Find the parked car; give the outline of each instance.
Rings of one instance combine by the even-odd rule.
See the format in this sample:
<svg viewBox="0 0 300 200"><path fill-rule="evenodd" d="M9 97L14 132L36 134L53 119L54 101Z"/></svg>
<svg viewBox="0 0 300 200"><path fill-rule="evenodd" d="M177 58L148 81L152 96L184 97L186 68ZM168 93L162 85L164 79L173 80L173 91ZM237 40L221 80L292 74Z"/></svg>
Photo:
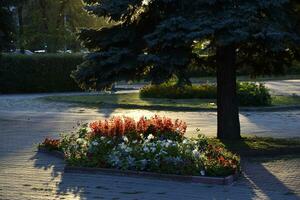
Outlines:
<svg viewBox="0 0 300 200"><path fill-rule="evenodd" d="M43 54L41 53L46 53L46 50L35 50L34 53Z"/></svg>
<svg viewBox="0 0 300 200"><path fill-rule="evenodd" d="M33 52L29 50L25 50L24 54L27 55L33 55L34 53ZM17 50L13 51L14 54L22 54L20 49L15 49Z"/></svg>

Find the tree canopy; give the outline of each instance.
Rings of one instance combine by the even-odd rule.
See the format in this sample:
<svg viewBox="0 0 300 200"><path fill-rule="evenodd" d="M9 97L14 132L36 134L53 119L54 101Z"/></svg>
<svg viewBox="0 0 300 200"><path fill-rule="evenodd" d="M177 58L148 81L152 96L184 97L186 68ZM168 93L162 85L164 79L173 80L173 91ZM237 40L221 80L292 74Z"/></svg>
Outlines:
<svg viewBox="0 0 300 200"><path fill-rule="evenodd" d="M103 21L91 16L84 10L82 0L28 0L24 10L24 40L26 48L33 49L45 49L49 52L55 52L58 50L71 49L76 51L80 49L80 42L77 41L77 32L80 28L89 27L97 28L99 24Z"/></svg>
<svg viewBox="0 0 300 200"><path fill-rule="evenodd" d="M280 72L294 60L299 58L299 18L296 13L300 10L293 4L297 1L279 0L226 0L222 1L216 0L116 0L85 0L87 10L94 15L115 21L115 25L97 30L91 29L86 29L81 32L80 38L87 47L94 52L88 56L86 60L73 75L83 88L96 88L101 89L107 87L115 81L123 79L136 79L147 74L151 79L153 83L159 83L169 78L175 73L181 81L188 82L188 78L185 74L186 67L192 62L196 62L200 65L216 66L216 51L219 46L233 46L237 53L236 67L248 66L254 74L275 73ZM198 47L197 51L193 50Z"/></svg>
<svg viewBox="0 0 300 200"><path fill-rule="evenodd" d="M84 0L88 4L87 10L94 15L107 18L114 21L114 25L97 30L91 29L83 30L80 35L80 39L93 52L87 56L85 61L72 75L82 88L89 89L103 89L109 87L114 81L136 79L147 76L155 84L160 83L170 78L174 73L178 78L178 85L189 84L189 79L186 75L187 66L193 63L217 68L217 91L218 127L217 136L221 139L241 139L240 130L238 100L236 92L236 69L243 66L251 69L253 74L282 72L285 67L290 65L295 60L299 60L300 45L299 12L299 4L293 0Z"/></svg>
<svg viewBox="0 0 300 200"><path fill-rule="evenodd" d="M10 39L3 40L12 42L9 50L16 48L23 50L26 49L33 50L39 50L44 49L48 52L52 53L61 50L70 50L77 51L81 49L80 41L77 40L77 33L80 28L98 28L106 25L105 20L89 15L84 8L84 3L80 0L4 0L0 0L1 8L1 28L6 30L14 28L18 31L14 36L14 40Z"/></svg>

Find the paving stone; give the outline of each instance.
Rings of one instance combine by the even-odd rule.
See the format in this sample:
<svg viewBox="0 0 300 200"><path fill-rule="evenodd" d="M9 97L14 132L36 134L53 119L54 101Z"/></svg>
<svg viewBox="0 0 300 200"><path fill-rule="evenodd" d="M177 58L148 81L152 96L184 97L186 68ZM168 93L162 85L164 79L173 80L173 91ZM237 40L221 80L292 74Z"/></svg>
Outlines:
<svg viewBox="0 0 300 200"><path fill-rule="evenodd" d="M47 136L58 136L58 133L72 131L78 120L85 122L96 118L105 117L115 114L123 114L128 113L134 116L143 114L152 115L154 111L112 109L108 110L86 109L82 112L80 107L71 107L65 104L47 103L36 100L40 95L22 96L14 95L12 96L0 96L0 199L22 200L75 199L161 199L239 199L300 199L300 158L294 158L286 160L264 161L255 162L246 160L243 164L244 175L236 182L229 186L224 186L177 182L119 176L67 173L63 173L64 162L57 158L44 154L36 152L34 145L41 141ZM271 136L292 137L299 136L300 124L300 110L290 112L262 113L242 113L242 126L246 130L250 130L254 133ZM183 117L190 123L192 127L201 126L210 129L215 126L215 122L210 122L216 118L216 114L212 112L203 113L181 112L160 112L159 114L167 115L174 118ZM286 121L288 115L290 121Z"/></svg>

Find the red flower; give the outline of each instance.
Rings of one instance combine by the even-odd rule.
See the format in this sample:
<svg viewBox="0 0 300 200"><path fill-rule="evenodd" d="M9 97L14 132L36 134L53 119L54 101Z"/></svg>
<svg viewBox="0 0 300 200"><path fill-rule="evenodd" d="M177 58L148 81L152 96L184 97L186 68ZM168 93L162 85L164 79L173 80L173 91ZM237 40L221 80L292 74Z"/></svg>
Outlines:
<svg viewBox="0 0 300 200"><path fill-rule="evenodd" d="M177 119L174 124L171 119L166 117L162 118L156 115L148 119L142 117L136 122L133 118L122 116L124 117L114 117L110 119L101 120L93 122L89 125L92 130L92 135L109 136L111 137L116 136L122 136L129 133L135 132L138 134L147 132L150 128L154 135L159 132L175 132L178 134L183 136L186 131L186 123Z"/></svg>
<svg viewBox="0 0 300 200"><path fill-rule="evenodd" d="M52 139L47 137L47 139L46 137L42 144L43 145L47 148L52 149L58 150L60 145L60 140L58 139Z"/></svg>

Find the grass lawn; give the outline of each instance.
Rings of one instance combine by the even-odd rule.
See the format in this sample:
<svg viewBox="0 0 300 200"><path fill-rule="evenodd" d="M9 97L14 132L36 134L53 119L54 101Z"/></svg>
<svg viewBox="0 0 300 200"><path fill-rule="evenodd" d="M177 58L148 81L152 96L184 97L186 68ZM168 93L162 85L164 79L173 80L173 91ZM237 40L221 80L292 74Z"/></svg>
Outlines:
<svg viewBox="0 0 300 200"><path fill-rule="evenodd" d="M172 108L203 109L212 109L216 108L216 99L168 99L146 98L140 98L138 93L130 93L128 94L103 94L99 95L63 96L51 96L43 98L47 100L54 101L66 102L83 104L89 106L96 106L107 105L123 107L130 107L132 108L137 107L141 107L145 108L150 107L164 108L169 108L174 107ZM300 105L300 97L296 96L272 96L272 106L296 105Z"/></svg>
<svg viewBox="0 0 300 200"><path fill-rule="evenodd" d="M211 139L217 143L221 143L227 148L232 151L241 155L248 156L261 156L272 155L277 156L275 155L295 154L300 155L300 138L282 139L273 138L269 137L244 137L239 141L221 141L217 139L213 138Z"/></svg>
<svg viewBox="0 0 300 200"><path fill-rule="evenodd" d="M147 98L140 98L138 93L129 93L127 94L111 94L93 95L71 96L53 96L42 98L44 99L54 101L77 103L93 106L104 104L122 105L141 106L147 107L147 106L170 107L175 107L204 108L216 108L215 101L214 99L169 99Z"/></svg>
<svg viewBox="0 0 300 200"><path fill-rule="evenodd" d="M252 78L248 76L238 76L237 79L239 81L248 81L259 82L268 81L283 80L287 80L300 79L300 74L294 74L296 75L292 75L276 76L259 76L255 78ZM216 77L211 76L209 77L203 77L195 78L191 78L191 81L194 83L208 83L206 82L212 83L216 83Z"/></svg>
<svg viewBox="0 0 300 200"><path fill-rule="evenodd" d="M296 105L300 105L300 97L298 96L272 96L272 105Z"/></svg>

